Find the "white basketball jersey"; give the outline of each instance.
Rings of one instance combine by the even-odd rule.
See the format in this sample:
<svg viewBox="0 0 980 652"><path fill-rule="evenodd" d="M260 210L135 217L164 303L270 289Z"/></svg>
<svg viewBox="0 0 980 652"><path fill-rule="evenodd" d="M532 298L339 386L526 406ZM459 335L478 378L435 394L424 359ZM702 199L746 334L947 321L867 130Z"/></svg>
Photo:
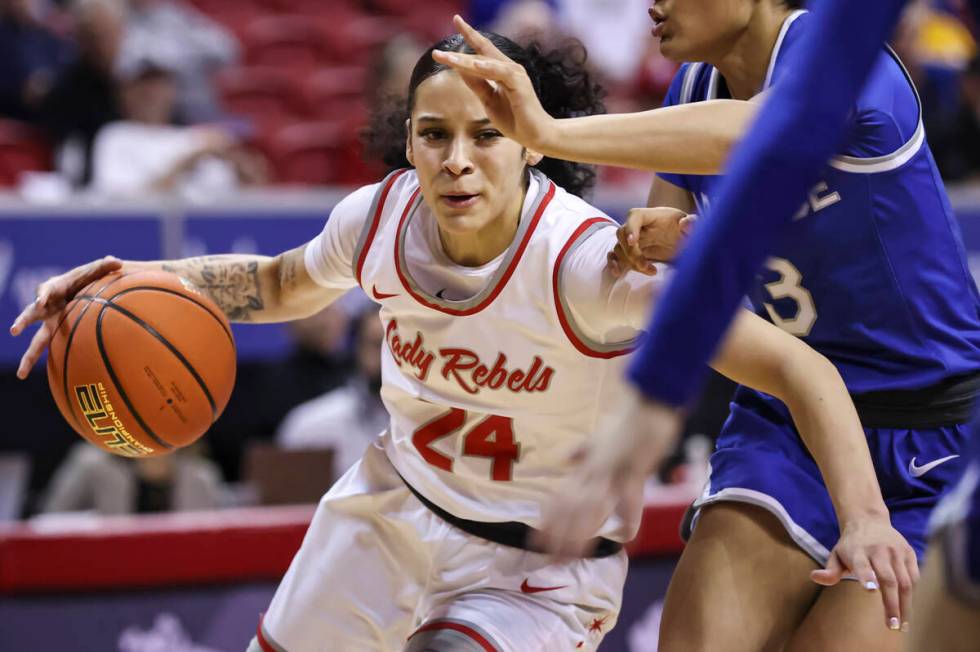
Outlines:
<svg viewBox="0 0 980 652"><path fill-rule="evenodd" d="M382 398L392 417L386 454L405 481L426 498L460 518L486 522L518 521L539 527L541 506L560 479L570 471L569 457L593 435L604 413L622 409L624 359L634 342L604 345L586 339L563 299L563 260L597 230L617 226L611 219L535 171L537 196L533 197L513 241L487 285L473 297L462 301L445 300L419 286L407 262L405 242L422 226L415 222L423 202L415 171L395 171L379 187L353 257L354 274L364 291L379 303L387 340L382 352L383 378ZM634 525L613 516L598 534L621 541L630 537Z"/></svg>

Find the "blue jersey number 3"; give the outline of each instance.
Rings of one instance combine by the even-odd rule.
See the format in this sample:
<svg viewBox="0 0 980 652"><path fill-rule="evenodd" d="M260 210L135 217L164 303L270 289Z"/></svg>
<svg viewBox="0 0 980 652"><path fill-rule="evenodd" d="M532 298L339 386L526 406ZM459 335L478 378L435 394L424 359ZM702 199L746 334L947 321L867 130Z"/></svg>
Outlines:
<svg viewBox="0 0 980 652"><path fill-rule="evenodd" d="M765 263L768 269L780 275L780 280L765 284L766 289L773 300L790 299L796 303L797 307L794 315L789 318L782 317L775 309L773 305L767 302L764 304L770 318L775 325L795 336L803 337L809 334L817 318L817 313L811 294L802 284L802 276L798 269L788 260L781 258L771 258Z"/></svg>

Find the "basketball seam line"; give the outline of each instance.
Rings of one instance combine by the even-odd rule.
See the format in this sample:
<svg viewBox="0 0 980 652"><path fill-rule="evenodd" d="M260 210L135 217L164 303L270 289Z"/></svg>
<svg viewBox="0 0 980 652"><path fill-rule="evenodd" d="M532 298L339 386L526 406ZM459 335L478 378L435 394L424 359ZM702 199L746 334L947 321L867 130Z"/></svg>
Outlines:
<svg viewBox="0 0 980 652"><path fill-rule="evenodd" d="M71 416L78 428L80 433L86 430L75 411L75 406L68 392L68 371L70 347L79 324L93 302L93 299L97 298L110 287L122 279L125 275L120 275L119 277L102 286L95 295L84 295L75 297L75 299L86 298L88 302L72 325L65 347L64 355L64 363L62 367L62 382L63 396L68 405ZM52 333L48 343L49 350L52 341L58 330L70 314L70 309Z"/></svg>
<svg viewBox="0 0 980 652"><path fill-rule="evenodd" d="M104 302L104 305L118 311L135 322L152 335L172 353L187 369L199 385L210 405L212 413L212 424L218 418L217 406L205 382L193 366L177 348L151 325L129 310L114 303L113 299L124 292L120 292L109 299L97 299L96 302Z"/></svg>
<svg viewBox="0 0 980 652"><path fill-rule="evenodd" d="M166 293L185 299L200 307L210 314L219 324L227 336L233 348L237 351L232 333L225 325L224 321L217 315L208 306L192 297L187 295L170 289L153 286L135 286L122 290L107 299L111 301L120 296L137 290L154 291Z"/></svg>
<svg viewBox="0 0 980 652"><path fill-rule="evenodd" d="M148 435L162 446L168 449L173 449L174 445L168 443L159 438L149 427L135 409L128 397L113 369L104 347L102 332L102 321L107 308L112 304L104 299L92 299L93 303L103 303L97 319L96 330L96 339L98 348L104 364L109 375L117 391L131 413L141 427Z"/></svg>

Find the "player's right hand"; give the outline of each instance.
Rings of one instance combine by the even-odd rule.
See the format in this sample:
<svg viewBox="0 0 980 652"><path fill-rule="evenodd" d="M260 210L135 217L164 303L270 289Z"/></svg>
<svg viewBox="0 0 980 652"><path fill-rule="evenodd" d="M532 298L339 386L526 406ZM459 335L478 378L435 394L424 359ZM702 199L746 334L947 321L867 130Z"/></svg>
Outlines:
<svg viewBox="0 0 980 652"><path fill-rule="evenodd" d="M616 278L631 270L650 275L656 274L655 262L670 262L676 255L683 241L688 235L697 217L671 207L654 207L652 208L634 208L628 212L626 221L617 231L617 244L607 258L607 268Z"/></svg>
<svg viewBox="0 0 980 652"><path fill-rule="evenodd" d="M11 336L19 336L26 327L35 322L41 322L41 326L35 334L20 361L16 374L18 378L25 379L46 348L60 320L65 308L78 292L94 281L110 273L121 269L122 261L111 256L106 257L75 268L65 273L48 279L38 287L36 299L21 312L10 327Z"/></svg>

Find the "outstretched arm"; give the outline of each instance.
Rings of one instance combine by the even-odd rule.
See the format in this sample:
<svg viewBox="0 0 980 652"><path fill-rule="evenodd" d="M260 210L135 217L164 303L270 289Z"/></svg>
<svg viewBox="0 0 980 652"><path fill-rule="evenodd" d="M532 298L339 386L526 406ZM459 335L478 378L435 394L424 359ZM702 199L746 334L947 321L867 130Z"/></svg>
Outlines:
<svg viewBox="0 0 980 652"><path fill-rule="evenodd" d="M305 269L304 245L274 257L232 254L200 257L167 261L121 261L110 256L75 268L63 274L50 278L39 286L37 298L22 311L10 328L10 334L18 336L33 322L41 323L18 366L17 377L25 378L44 351L68 304L76 294L92 282L110 273L120 271L159 270L173 272L185 278L210 296L232 322L277 322L298 319L314 314L346 292L317 286Z"/></svg>
<svg viewBox="0 0 980 652"><path fill-rule="evenodd" d="M41 322L18 367L17 376L24 379L45 349L67 305L78 292L97 279L116 271L161 270L173 272L185 278L210 296L232 322L278 322L298 319L314 314L357 285L352 268L354 249L378 185L374 184L353 192L335 206L321 234L306 244L273 257L257 255L228 254L164 261L121 261L110 256L91 262L49 279L39 286L37 300L25 308L10 328L11 335L20 335L32 322Z"/></svg>
<svg viewBox="0 0 980 652"><path fill-rule="evenodd" d="M733 100L715 100L627 114L598 115L561 119L554 119L544 111L524 68L504 55L483 35L456 15L453 22L477 54L434 51L433 58L457 71L484 104L491 120L504 134L531 149L550 157L596 164L604 164L685 174L716 174L722 169L734 144L745 134L758 110L759 103Z"/></svg>

